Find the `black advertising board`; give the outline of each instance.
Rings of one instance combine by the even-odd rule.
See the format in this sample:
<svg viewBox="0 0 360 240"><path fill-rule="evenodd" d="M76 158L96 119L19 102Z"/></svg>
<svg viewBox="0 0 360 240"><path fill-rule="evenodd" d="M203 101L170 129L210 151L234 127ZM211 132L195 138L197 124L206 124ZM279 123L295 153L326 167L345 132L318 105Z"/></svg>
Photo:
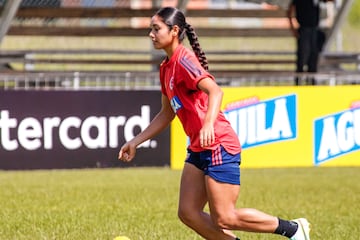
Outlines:
<svg viewBox="0 0 360 240"><path fill-rule="evenodd" d="M157 113L161 106L160 91L0 91L0 169L52 169L75 168L112 167L145 166L162 166L170 164L170 133L169 128L156 137L142 144L137 150L136 158L131 163L124 163L117 160L118 152L122 144L131 138L146 127Z"/></svg>

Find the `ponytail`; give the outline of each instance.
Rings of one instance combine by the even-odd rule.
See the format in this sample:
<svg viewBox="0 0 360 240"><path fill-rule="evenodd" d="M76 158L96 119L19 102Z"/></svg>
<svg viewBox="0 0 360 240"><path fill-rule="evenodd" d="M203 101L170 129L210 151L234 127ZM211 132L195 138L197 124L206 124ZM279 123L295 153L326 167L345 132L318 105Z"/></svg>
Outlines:
<svg viewBox="0 0 360 240"><path fill-rule="evenodd" d="M209 70L208 63L206 56L203 50L201 49L200 44L198 40L198 37L194 29L190 24L186 23L185 22L185 27L184 31L185 31L188 38L190 44L194 52L197 57L203 68L207 71Z"/></svg>

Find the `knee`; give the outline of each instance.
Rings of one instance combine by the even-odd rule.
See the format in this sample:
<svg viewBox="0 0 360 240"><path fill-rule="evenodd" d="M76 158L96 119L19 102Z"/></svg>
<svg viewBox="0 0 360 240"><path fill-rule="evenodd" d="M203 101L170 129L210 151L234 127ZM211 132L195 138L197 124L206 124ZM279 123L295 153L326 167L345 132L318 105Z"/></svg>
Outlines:
<svg viewBox="0 0 360 240"><path fill-rule="evenodd" d="M185 213L184 209L180 208L178 208L178 217L181 221L185 223L186 221L186 211Z"/></svg>
<svg viewBox="0 0 360 240"><path fill-rule="evenodd" d="M182 222L187 225L190 226L192 222L195 218L194 217L195 211L194 211L187 207L183 207L179 206L178 211L178 217L181 221Z"/></svg>

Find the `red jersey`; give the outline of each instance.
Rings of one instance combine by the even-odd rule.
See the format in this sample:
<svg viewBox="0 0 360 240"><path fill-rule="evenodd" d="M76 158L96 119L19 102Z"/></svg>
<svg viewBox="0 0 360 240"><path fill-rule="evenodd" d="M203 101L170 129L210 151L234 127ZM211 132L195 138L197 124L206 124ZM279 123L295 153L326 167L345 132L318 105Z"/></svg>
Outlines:
<svg viewBox="0 0 360 240"><path fill-rule="evenodd" d="M175 51L173 55L170 59L165 59L160 66L160 71L161 91L169 100L174 111L180 120L185 132L190 139L190 145L189 147L192 151L197 152L217 148L220 144L231 154L239 153L241 149L238 137L228 121L222 112L219 113L214 124L215 142L211 146L204 148L200 146L199 132L202 127L203 123L208 107L208 95L198 88L199 81L207 77L214 80L213 76L203 68L193 52L180 44Z"/></svg>

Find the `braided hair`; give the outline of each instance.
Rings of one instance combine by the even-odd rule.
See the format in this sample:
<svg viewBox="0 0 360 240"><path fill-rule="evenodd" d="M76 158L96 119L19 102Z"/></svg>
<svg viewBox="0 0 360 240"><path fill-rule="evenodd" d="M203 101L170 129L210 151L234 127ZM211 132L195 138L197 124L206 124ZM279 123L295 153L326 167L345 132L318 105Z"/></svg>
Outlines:
<svg viewBox="0 0 360 240"><path fill-rule="evenodd" d="M164 23L168 26L170 31L175 24L179 27L179 33L178 38L181 43L186 35L193 50L200 63L205 70L208 71L208 62L205 54L203 50L201 49L197 34L192 26L186 22L185 15L181 11L176 8L170 7L164 7L157 11L155 15L156 15L162 18Z"/></svg>

